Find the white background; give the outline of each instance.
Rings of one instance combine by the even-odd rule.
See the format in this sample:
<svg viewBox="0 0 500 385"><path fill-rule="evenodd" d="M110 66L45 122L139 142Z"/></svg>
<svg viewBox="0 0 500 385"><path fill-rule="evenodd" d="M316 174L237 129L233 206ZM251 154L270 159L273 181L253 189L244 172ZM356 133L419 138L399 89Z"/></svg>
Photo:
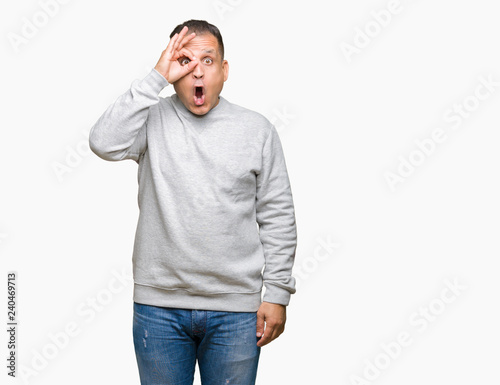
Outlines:
<svg viewBox="0 0 500 385"><path fill-rule="evenodd" d="M137 165L134 161L106 162L89 151L86 135L103 111L137 79L143 78L155 65L175 26L189 19L204 19L219 27L224 40L230 75L221 94L232 102L257 111L276 123L284 149L296 207L298 246L294 270L299 286L288 307L285 333L262 349L257 384L491 384L499 382L500 343L498 297L500 286L498 276L500 205L498 133L500 83L484 89L480 81L500 82L500 25L494 0L402 0L388 19L388 1L266 1L262 0L178 1L67 1L49 16L38 0L2 3L1 85L2 95L0 234L2 319L6 321L7 271L18 272L18 377L12 383L49 384L140 384L132 339L132 248L137 216ZM13 44L13 36L21 37L27 22L37 22L37 31L22 43ZM428 141L440 129L442 142L428 145L428 154L420 153L416 141ZM1 333L2 384L6 376L7 332ZM404 173L391 189L385 175ZM69 324L76 326L77 335L61 338ZM398 336L405 332L410 343L397 349ZM100 310L91 310L89 298L97 298ZM454 293L447 289L446 279L459 286ZM348 56L341 48L349 46L357 51ZM113 283L118 292L109 296L108 286ZM171 95L174 87L166 87L161 96ZM21 367L32 370L21 380ZM61 337L59 349L52 340L55 335ZM392 346L392 357L386 354L383 346ZM114 281L116 275L125 275L124 281ZM454 108L465 110L461 118Z"/></svg>

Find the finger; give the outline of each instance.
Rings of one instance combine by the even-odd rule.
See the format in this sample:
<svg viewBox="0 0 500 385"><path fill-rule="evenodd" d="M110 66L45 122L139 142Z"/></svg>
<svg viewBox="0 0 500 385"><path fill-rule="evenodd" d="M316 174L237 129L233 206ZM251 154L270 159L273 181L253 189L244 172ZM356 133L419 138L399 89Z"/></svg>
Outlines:
<svg viewBox="0 0 500 385"><path fill-rule="evenodd" d="M170 58L173 54L173 53L175 50L176 43L178 43L179 39L182 38L179 33L175 33L170 40L166 50L167 52L167 54ZM181 32L182 34L182 31L186 28L185 26Z"/></svg>
<svg viewBox="0 0 500 385"><path fill-rule="evenodd" d="M169 42L167 46L166 51L171 51L172 48L174 44L178 37L178 33L177 33L173 35Z"/></svg>
<svg viewBox="0 0 500 385"><path fill-rule="evenodd" d="M283 332L284 331L284 327L283 327L278 324L270 326L266 323L265 337L265 341L264 339L263 345L267 344L279 337Z"/></svg>
<svg viewBox="0 0 500 385"><path fill-rule="evenodd" d="M261 337L263 334L265 330L264 329L265 324L264 317L257 314L256 331L257 337Z"/></svg>
<svg viewBox="0 0 500 385"><path fill-rule="evenodd" d="M273 330L267 323L265 329L264 334L257 344L259 346L263 346L269 343L273 340Z"/></svg>
<svg viewBox="0 0 500 385"><path fill-rule="evenodd" d="M178 56L181 57L185 56L192 60L193 61L197 60L196 56L194 54L191 50L187 48L184 48L178 51Z"/></svg>
<svg viewBox="0 0 500 385"><path fill-rule="evenodd" d="M269 338L267 334L264 334L257 343L257 346L261 347L266 345L271 342L270 336Z"/></svg>
<svg viewBox="0 0 500 385"><path fill-rule="evenodd" d="M167 58L171 58L173 50L173 47L178 37L178 36L177 32L170 40L165 51Z"/></svg>
<svg viewBox="0 0 500 385"><path fill-rule="evenodd" d="M197 35L195 34L197 33L193 32L189 35L184 36L184 37L180 43L177 49L180 49Z"/></svg>
<svg viewBox="0 0 500 385"><path fill-rule="evenodd" d="M186 73L188 73L194 70L194 69L198 63L197 60L192 60L194 61L191 61L186 65L182 67L185 68Z"/></svg>
<svg viewBox="0 0 500 385"><path fill-rule="evenodd" d="M185 25L179 34L179 35L173 47L173 51L175 51L177 50L180 43L183 38L187 32L188 31L188 27L186 26Z"/></svg>

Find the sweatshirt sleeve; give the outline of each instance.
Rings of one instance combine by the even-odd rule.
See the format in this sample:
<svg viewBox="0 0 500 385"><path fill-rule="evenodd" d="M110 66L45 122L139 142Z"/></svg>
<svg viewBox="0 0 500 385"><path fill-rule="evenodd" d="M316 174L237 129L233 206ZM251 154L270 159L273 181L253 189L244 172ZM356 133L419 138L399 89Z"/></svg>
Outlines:
<svg viewBox="0 0 500 385"><path fill-rule="evenodd" d="M297 236L293 199L282 146L277 131L273 125L264 145L262 159L262 166L260 172L257 176L256 219L259 226L259 236L264 249L265 265L263 276L263 282L266 288L263 301L287 306L290 300L290 296L296 292L295 285L295 278L291 275L295 257Z"/></svg>
<svg viewBox="0 0 500 385"><path fill-rule="evenodd" d="M106 110L92 127L89 134L89 145L91 150L102 159L110 161L117 161L127 159L132 159L138 162L139 157L147 148L146 130L149 107L158 103L160 91L170 83L154 68L141 80L137 79L132 82L130 89L120 96Z"/></svg>

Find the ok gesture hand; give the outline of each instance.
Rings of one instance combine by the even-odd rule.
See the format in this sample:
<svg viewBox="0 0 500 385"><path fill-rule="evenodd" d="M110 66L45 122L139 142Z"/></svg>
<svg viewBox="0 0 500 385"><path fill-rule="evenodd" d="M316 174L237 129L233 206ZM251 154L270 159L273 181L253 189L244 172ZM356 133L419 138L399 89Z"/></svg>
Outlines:
<svg viewBox="0 0 500 385"><path fill-rule="evenodd" d="M198 63L197 59L194 55L191 50L182 47L188 42L193 39L196 35L194 32L187 36L185 36L188 30L188 26L184 26L180 33L175 35L171 38L167 47L162 53L158 62L154 68L165 77L168 82L172 84L173 83L193 70ZM185 65L181 65L178 60L180 57L188 57L191 61Z"/></svg>

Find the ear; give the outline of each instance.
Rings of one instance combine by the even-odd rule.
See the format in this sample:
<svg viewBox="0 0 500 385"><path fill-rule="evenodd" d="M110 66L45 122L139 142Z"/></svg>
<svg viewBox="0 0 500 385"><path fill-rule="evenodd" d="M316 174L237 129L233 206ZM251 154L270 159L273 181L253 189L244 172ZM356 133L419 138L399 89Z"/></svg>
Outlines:
<svg viewBox="0 0 500 385"><path fill-rule="evenodd" d="M224 82L228 79L229 65L227 60L224 60L222 64L224 73Z"/></svg>

